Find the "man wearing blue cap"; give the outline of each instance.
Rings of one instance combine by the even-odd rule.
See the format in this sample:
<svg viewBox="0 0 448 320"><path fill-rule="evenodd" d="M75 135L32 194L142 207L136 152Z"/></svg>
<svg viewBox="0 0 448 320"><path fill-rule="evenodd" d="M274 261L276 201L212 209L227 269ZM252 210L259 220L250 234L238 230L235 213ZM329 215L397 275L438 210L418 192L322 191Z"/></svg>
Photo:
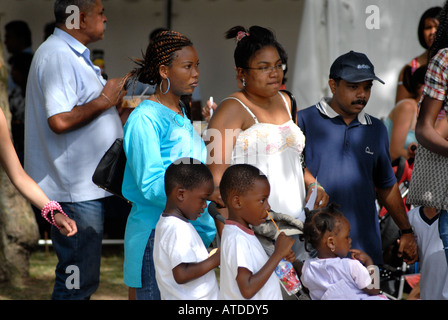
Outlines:
<svg viewBox="0 0 448 320"><path fill-rule="evenodd" d="M310 172L314 175L330 197L330 201L338 204L351 224L352 247L363 250L372 257L375 264L383 264L381 241L377 211L375 202L376 193L401 231L400 245L398 253L407 263L414 263L417 257L417 247L391 164L387 131L380 120L365 113L364 109L369 100L374 80L385 83L374 74L374 67L365 54L350 51L336 59L331 67L329 85L333 96L322 100L314 106L298 112L298 125L306 136L305 162Z"/></svg>

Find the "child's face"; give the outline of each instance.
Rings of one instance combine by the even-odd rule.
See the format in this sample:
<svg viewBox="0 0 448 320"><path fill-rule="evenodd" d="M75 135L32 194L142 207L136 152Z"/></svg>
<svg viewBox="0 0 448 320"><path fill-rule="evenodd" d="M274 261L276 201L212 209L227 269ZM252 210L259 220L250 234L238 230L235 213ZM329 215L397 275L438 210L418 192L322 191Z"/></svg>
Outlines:
<svg viewBox="0 0 448 320"><path fill-rule="evenodd" d="M266 221L267 215L267 211L270 210L270 206L268 202L268 198L270 193L270 186L269 182L265 179L256 179L254 185L251 190L248 190L246 194L240 197L242 208L242 217L245 222L250 225L257 226Z"/></svg>
<svg viewBox="0 0 448 320"><path fill-rule="evenodd" d="M340 257L346 257L351 247L350 228L350 224L348 220L344 217L344 218L339 219L339 227L338 231L334 236L333 234L334 240L334 254L335 254Z"/></svg>
<svg viewBox="0 0 448 320"><path fill-rule="evenodd" d="M202 183L199 187L189 190L184 190L184 200L179 208L186 219L191 220L195 220L200 217L204 210L207 206L207 200L215 189L212 181Z"/></svg>

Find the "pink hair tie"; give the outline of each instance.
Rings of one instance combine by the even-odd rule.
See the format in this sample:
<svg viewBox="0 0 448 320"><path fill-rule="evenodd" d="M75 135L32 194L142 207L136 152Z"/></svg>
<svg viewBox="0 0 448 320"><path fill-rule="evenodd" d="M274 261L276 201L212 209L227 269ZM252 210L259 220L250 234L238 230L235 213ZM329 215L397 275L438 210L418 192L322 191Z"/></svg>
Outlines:
<svg viewBox="0 0 448 320"><path fill-rule="evenodd" d="M247 33L243 31L239 31L237 35L237 37L236 37L238 42L242 40L244 37L249 36L249 33Z"/></svg>
<svg viewBox="0 0 448 320"><path fill-rule="evenodd" d="M64 212L61 206L58 202L54 201L50 201L50 202L46 204L43 208L41 212L42 217L50 223L59 229L62 229L56 224L55 220L54 215L56 213L60 213L67 217L68 217ZM51 214L51 220L47 217L50 212Z"/></svg>

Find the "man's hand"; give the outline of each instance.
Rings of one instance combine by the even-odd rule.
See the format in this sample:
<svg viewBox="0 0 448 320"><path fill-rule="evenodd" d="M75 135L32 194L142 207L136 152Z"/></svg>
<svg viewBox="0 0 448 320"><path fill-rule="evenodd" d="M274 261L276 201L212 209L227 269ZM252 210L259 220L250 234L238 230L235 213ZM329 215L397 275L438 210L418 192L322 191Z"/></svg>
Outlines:
<svg viewBox="0 0 448 320"><path fill-rule="evenodd" d="M100 96L107 100L109 107L116 106L119 108L121 107L122 101L127 92L124 88L124 83L122 78L115 78L108 80Z"/></svg>
<svg viewBox="0 0 448 320"><path fill-rule="evenodd" d="M403 234L398 241L399 246L398 253L398 257L403 259L407 264L412 264L417 261L418 257L417 245L414 236L414 234Z"/></svg>

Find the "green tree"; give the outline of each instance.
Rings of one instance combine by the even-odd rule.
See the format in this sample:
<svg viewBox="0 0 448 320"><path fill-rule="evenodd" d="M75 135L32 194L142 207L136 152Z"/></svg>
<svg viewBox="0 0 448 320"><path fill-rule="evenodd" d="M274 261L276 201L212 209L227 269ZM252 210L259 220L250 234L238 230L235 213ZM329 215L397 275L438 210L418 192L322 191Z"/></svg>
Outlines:
<svg viewBox="0 0 448 320"><path fill-rule="evenodd" d="M37 246L39 235L36 219L29 203L16 189L12 184L2 167L0 165L0 282L9 282L15 286L21 286L24 280L29 274L29 258L32 251ZM3 41L0 41L0 106L6 117L9 125L11 116L9 109L7 86L8 73L3 50Z"/></svg>

